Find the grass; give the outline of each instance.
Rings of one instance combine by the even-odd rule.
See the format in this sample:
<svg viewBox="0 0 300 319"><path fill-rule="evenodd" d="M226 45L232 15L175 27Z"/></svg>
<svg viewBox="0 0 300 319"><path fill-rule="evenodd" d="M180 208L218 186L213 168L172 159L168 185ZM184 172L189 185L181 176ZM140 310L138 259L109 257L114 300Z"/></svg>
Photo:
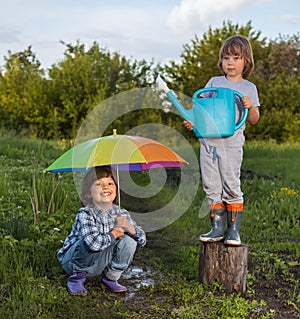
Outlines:
<svg viewBox="0 0 300 319"><path fill-rule="evenodd" d="M300 317L299 273L300 257L299 236L300 179L299 160L300 144L246 143L242 185L245 196L245 213L243 217L241 238L249 247L249 262L246 292L227 295L220 284L202 285L198 283L199 234L210 230L209 218L200 213L204 197L201 187L192 204L182 216L169 226L147 234L148 240L146 247L138 250L133 263L145 269L151 269L149 275L155 284L143 285L124 295L110 294L100 286L97 279L88 282L89 296L85 298L70 296L65 289L66 277L55 257L56 253L70 229L79 205L78 195L70 174L57 175L43 174L43 170L68 147L67 143L58 143L6 136L0 138L0 233L1 243L0 266L0 318L6 318L125 318L160 318L249 319L280 318L291 319ZM176 192L176 187L163 188L163 193L142 203L144 210L163 205L165 200L169 201ZM127 204L132 205L131 198Z"/></svg>
<svg viewBox="0 0 300 319"><path fill-rule="evenodd" d="M247 142L244 151L244 155L243 168L254 171L258 174L263 174L271 176L276 176L281 179L288 181L292 184L296 184L299 188L300 184L300 143L290 143L278 144L274 142Z"/></svg>

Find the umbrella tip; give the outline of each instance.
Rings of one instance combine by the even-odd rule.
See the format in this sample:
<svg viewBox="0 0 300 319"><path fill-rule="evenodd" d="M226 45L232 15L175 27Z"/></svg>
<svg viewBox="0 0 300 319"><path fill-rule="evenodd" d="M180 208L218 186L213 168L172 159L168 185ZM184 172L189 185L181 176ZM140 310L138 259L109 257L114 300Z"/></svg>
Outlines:
<svg viewBox="0 0 300 319"><path fill-rule="evenodd" d="M113 129L113 136L116 136L117 134L117 129Z"/></svg>

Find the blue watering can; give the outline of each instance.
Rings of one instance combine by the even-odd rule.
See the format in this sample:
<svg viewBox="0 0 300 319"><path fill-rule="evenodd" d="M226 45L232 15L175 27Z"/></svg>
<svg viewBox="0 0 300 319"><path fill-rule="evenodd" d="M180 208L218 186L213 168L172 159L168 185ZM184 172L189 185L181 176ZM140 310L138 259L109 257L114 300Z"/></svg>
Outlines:
<svg viewBox="0 0 300 319"><path fill-rule="evenodd" d="M236 124L236 114L235 97L241 98L244 96L237 91L226 88L203 88L196 91L193 95L193 105L192 109L188 110L182 105L173 92L169 89L164 81L158 76L157 80L158 88L166 93L169 99L184 119L193 123L193 131L198 138L202 137L204 138L225 137L232 136L236 130L244 124L247 118L248 113L248 109L244 109L242 118ZM205 98L200 97L200 95L205 92L212 92L214 93L213 97Z"/></svg>

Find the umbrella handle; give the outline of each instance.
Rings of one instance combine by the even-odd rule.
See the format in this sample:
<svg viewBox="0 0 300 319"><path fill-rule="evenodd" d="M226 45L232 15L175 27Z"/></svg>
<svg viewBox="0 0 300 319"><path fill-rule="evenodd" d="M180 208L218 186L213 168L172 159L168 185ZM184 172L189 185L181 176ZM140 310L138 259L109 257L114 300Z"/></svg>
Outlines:
<svg viewBox="0 0 300 319"><path fill-rule="evenodd" d="M120 196L120 190L119 175L119 171L118 164L116 164L116 168L117 180L117 186L118 192L117 197L118 195L118 203L119 207L121 207Z"/></svg>

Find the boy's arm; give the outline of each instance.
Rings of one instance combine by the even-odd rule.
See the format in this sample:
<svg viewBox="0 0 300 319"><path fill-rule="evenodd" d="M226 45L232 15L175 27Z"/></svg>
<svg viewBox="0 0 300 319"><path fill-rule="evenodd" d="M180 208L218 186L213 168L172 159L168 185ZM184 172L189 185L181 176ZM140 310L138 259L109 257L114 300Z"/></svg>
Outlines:
<svg viewBox="0 0 300 319"><path fill-rule="evenodd" d="M243 104L244 108L247 108L248 110L248 115L247 120L251 125L255 125L258 121L260 117L259 107L255 106L253 106L251 101L249 97L248 96L244 96L242 99Z"/></svg>

